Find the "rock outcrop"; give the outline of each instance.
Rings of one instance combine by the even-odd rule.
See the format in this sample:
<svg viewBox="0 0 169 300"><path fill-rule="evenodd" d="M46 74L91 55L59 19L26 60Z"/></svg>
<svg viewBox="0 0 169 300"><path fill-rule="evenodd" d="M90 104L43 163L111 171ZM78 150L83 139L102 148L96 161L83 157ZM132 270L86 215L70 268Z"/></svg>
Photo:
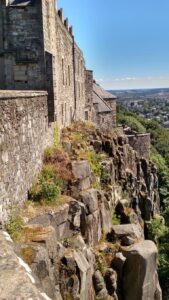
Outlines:
<svg viewBox="0 0 169 300"><path fill-rule="evenodd" d="M159 292L159 287L157 284L157 254L158 253L157 248L153 242L146 240L148 241L143 241L134 245L128 250L123 250L123 254L126 258L126 260L123 269L123 295L125 300L148 300L146 299L152 300L156 299L161 300L162 298Z"/></svg>
<svg viewBox="0 0 169 300"><path fill-rule="evenodd" d="M69 154L72 179L65 183L61 202L56 205L30 203L20 213L24 221L20 234L20 238L13 245L16 253L24 259L31 269L36 281L35 287L25 272L22 278L26 277L32 294L26 298L41 299L43 290L51 300L92 300L96 299L105 300L162 300L157 271L157 248L153 242L145 240L144 227L147 221L151 222L152 217L159 212L158 181L155 166L148 160L138 157L137 153L130 147L126 136L109 133L90 127L83 128L82 124L76 124L76 130L80 136L78 144L72 137L75 130L73 126L64 130L62 140ZM4 290L5 299L16 299L11 297L10 291ZM27 284L25 280L20 288L25 290L25 295L27 295ZM15 271L15 263L11 262L11 278ZM12 245L5 241L7 248L11 249ZM13 295L23 291L18 289L15 293L13 289ZM17 262L17 258L12 249L8 251L12 251ZM17 280L20 285L20 274Z"/></svg>

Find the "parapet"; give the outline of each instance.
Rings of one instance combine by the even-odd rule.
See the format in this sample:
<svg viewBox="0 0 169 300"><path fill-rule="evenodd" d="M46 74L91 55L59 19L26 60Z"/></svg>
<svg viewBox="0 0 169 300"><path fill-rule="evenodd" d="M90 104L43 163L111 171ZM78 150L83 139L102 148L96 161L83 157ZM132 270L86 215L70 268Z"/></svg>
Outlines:
<svg viewBox="0 0 169 300"><path fill-rule="evenodd" d="M49 94L45 91L30 91L26 90L26 91L8 90L0 90L0 100L11 99L26 98L32 98L37 97L46 96Z"/></svg>
<svg viewBox="0 0 169 300"><path fill-rule="evenodd" d="M70 35L73 36L73 26L69 26L69 23L68 18L64 19L63 10L61 7L57 12L60 19L63 24Z"/></svg>

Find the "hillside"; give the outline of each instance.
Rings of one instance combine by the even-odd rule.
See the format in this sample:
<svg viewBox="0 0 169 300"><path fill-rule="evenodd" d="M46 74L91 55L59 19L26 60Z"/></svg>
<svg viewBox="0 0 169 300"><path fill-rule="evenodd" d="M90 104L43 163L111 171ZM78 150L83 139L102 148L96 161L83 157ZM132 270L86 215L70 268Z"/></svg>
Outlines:
<svg viewBox="0 0 169 300"><path fill-rule="evenodd" d="M152 142L151 151L151 160L156 164L158 172L159 183L159 187L161 202L161 211L163 216L165 220L165 227L161 226L161 230L158 222L154 222L155 227L153 231L153 238L159 246L159 272L160 280L163 291L163 299L168 299L169 291L169 249L168 245L169 235L169 131L161 126L158 122L148 120L128 111L124 110L118 112L118 122L121 124L126 124L136 131L141 132L149 132L151 135L151 144Z"/></svg>

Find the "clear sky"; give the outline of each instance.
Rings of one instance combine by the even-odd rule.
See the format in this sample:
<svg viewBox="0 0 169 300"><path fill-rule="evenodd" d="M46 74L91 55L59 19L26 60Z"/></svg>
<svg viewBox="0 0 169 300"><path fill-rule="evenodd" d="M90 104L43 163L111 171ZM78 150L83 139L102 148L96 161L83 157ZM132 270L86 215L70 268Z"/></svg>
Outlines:
<svg viewBox="0 0 169 300"><path fill-rule="evenodd" d="M69 23L73 25L75 38L78 44L83 51L88 69L93 69L95 79L107 89L117 89L157 87L169 87L169 0L71 0L58 0L57 3L58 8L63 7L64 11L64 16L69 18Z"/></svg>

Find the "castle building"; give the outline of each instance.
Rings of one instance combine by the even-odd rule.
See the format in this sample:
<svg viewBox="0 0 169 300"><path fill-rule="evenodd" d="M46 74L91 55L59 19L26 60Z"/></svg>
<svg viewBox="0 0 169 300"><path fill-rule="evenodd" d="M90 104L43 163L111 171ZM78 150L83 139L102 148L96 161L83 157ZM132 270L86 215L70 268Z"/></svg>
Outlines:
<svg viewBox="0 0 169 300"><path fill-rule="evenodd" d="M93 83L93 72L85 69L85 62L82 51L79 48L74 39L73 28L69 26L68 19L64 19L63 13L62 9L57 10L57 5L55 0L0 0L0 89L5 90L46 90L48 93L48 116L49 122L57 121L59 128L64 127L72 122L72 120L84 119L94 121L100 125L108 121L107 115L111 115L112 119L108 119L113 127L116 122L115 117L116 111L114 98L110 95L106 98L102 90L100 98L96 92L96 87ZM96 99L102 102L102 110L96 103Z"/></svg>

